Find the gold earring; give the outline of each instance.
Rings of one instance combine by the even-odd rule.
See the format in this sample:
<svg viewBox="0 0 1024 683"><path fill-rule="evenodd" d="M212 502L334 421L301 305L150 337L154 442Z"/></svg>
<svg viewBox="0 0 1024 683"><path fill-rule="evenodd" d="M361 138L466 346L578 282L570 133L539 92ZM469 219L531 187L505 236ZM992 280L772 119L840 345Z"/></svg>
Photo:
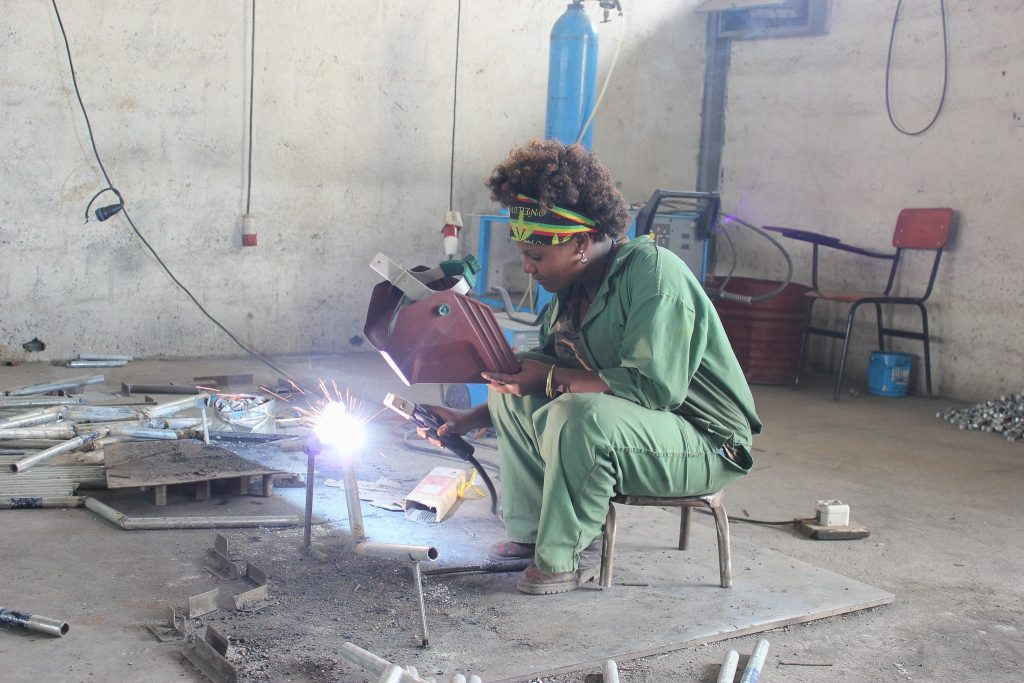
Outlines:
<svg viewBox="0 0 1024 683"><path fill-rule="evenodd" d="M581 252L580 255L579 259L579 263L584 264L588 264L589 260L586 255Z"/></svg>

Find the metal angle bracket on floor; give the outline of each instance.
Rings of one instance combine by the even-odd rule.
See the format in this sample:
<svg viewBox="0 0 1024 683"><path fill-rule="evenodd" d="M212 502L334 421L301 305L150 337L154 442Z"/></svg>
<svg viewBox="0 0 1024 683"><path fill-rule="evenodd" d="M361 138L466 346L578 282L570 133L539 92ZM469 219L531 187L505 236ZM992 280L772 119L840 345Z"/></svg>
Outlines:
<svg viewBox="0 0 1024 683"><path fill-rule="evenodd" d="M209 679L215 683L236 683L238 678L237 670L226 658L229 642L227 638L208 625L203 639L196 638L192 643L183 648L182 654L187 659Z"/></svg>
<svg viewBox="0 0 1024 683"><path fill-rule="evenodd" d="M207 566L218 578L227 579L233 579L238 578L239 574L238 568L229 556L228 543L227 539L223 535L218 533L215 538L215 543L213 548L207 551L209 558L212 562L213 566Z"/></svg>
<svg viewBox="0 0 1024 683"><path fill-rule="evenodd" d="M192 618L206 614L215 611L219 609L219 599L220 589L218 588L189 598L188 603L188 617Z"/></svg>
<svg viewBox="0 0 1024 683"><path fill-rule="evenodd" d="M234 603L237 611L249 611L254 605L267 600L269 596L268 575L261 569L250 563L246 563L246 577L258 586L254 588L234 596Z"/></svg>
<svg viewBox="0 0 1024 683"><path fill-rule="evenodd" d="M147 624L146 627L160 642L165 642L179 640L183 640L185 636L185 619L184 615L179 616L177 611L174 607L169 605L167 608L167 621L159 624Z"/></svg>

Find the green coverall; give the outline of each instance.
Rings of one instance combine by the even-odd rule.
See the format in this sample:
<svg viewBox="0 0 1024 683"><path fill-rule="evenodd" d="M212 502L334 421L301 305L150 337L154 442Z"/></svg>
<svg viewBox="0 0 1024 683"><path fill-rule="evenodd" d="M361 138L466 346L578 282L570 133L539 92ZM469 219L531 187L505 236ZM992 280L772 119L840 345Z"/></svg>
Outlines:
<svg viewBox="0 0 1024 683"><path fill-rule="evenodd" d="M577 570L580 553L600 532L613 495L684 496L716 492L751 469L750 438L761 430L750 391L715 309L699 283L679 257L644 238L625 243L614 252L612 263L579 329L586 363L610 386L610 393L564 394L550 401L543 394L522 397L490 391L488 405L498 437L503 496L503 516L510 541L536 544L535 564L545 573ZM568 294L558 292L540 329L539 348L519 356L556 364L554 327ZM722 446L729 446L739 463L725 456Z"/></svg>

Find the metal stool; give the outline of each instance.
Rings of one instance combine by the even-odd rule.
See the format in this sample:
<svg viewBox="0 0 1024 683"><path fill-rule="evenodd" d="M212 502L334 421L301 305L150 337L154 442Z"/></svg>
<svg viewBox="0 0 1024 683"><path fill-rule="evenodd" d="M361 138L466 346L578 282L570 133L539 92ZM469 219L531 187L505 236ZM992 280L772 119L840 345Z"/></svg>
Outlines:
<svg viewBox="0 0 1024 683"><path fill-rule="evenodd" d="M714 514L717 531L721 586L726 589L732 586L731 561L728 520L723 501L723 491L701 496L681 497L653 497L618 495L611 499L603 533L600 578L600 585L604 588L611 587L616 533L616 519L615 504L644 506L675 507L681 508L680 531L678 548L685 551L688 546L690 525L694 507L709 507Z"/></svg>

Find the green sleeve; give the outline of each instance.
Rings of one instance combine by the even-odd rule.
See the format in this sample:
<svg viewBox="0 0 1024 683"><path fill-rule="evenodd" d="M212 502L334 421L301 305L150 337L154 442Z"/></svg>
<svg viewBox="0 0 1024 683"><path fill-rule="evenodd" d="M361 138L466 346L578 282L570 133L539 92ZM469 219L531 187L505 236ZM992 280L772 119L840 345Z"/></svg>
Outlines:
<svg viewBox="0 0 1024 683"><path fill-rule="evenodd" d="M530 350L533 352L542 353L554 357L555 355L555 335L553 330L553 326L557 316L557 308L558 304L557 299L553 299L547 309L546 314L542 322L538 332L538 346Z"/></svg>
<svg viewBox="0 0 1024 683"><path fill-rule="evenodd" d="M611 389L612 394L653 410L674 410L685 401L689 384L699 365L707 343L707 331L704 319L697 321L694 307L689 301L669 293L653 293L639 301L635 301L628 309L622 341L619 351L619 366L599 370L598 374Z"/></svg>

